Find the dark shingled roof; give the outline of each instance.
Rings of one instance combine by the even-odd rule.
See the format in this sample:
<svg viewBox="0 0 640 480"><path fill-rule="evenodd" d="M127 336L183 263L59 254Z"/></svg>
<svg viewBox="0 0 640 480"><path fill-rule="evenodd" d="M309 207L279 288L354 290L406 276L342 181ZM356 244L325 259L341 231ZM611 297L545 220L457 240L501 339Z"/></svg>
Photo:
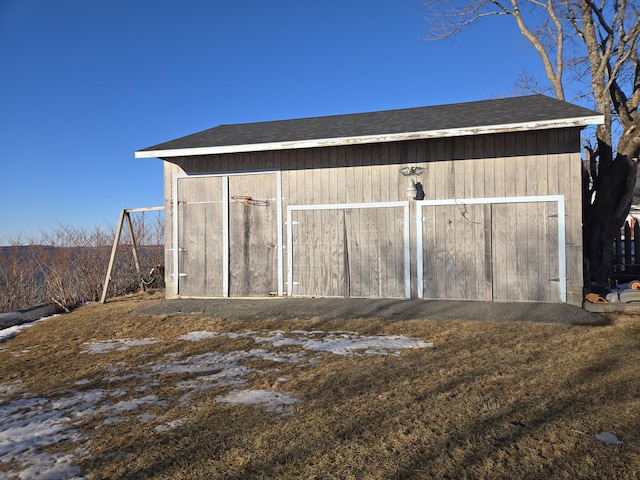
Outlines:
<svg viewBox="0 0 640 480"><path fill-rule="evenodd" d="M222 125L141 150L147 152L210 147L290 142L321 139L344 138L448 130L550 121L594 116L600 114L591 110L542 95L534 95L481 101L364 113L227 125Z"/></svg>

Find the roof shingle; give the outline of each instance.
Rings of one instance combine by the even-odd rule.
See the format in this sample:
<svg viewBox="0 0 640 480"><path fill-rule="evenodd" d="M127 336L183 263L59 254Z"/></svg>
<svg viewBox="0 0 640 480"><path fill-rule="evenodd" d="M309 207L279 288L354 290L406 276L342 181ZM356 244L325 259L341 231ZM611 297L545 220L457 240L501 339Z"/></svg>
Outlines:
<svg viewBox="0 0 640 480"><path fill-rule="evenodd" d="M152 152L224 147L243 146L305 141L393 135L417 132L446 131L503 125L513 125L550 122L569 119L591 119L590 124L598 112L542 95L527 96L423 107L363 113L239 124L222 125L140 150L136 156L152 156Z"/></svg>

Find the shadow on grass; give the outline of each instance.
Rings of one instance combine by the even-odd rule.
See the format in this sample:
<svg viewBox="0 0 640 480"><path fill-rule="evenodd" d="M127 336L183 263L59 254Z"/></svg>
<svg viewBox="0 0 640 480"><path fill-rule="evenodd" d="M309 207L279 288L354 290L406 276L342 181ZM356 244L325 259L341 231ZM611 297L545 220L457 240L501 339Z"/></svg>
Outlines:
<svg viewBox="0 0 640 480"><path fill-rule="evenodd" d="M525 397L505 397L471 368L466 374L445 381L422 379L420 369L393 369L394 359L375 361L331 375L310 377L304 405L294 417L277 417L258 407L231 407L220 405L170 431L146 435L143 441L132 431L102 456L118 460L126 451L127 461L116 461L115 470L106 469L93 478L214 478L237 479L264 478L556 478L564 477L587 478L594 468L604 474L617 472L617 478L629 478L636 466L630 456L620 449L615 451L572 429L585 421L601 429L587 413L601 411L611 399L603 392L602 377L614 377L622 365L604 358L576 372L563 372L552 382L524 384ZM605 386L612 391L629 390L623 382L610 380ZM417 354L413 362L429 360ZM552 391L541 391L543 386L556 388ZM629 431L639 425L626 425Z"/></svg>
<svg viewBox="0 0 640 480"><path fill-rule="evenodd" d="M333 358L323 370L309 368L309 373L291 381L291 388L302 401L293 417L279 417L260 407L223 405L201 396L199 410L184 409L189 418L183 425L167 432L154 432L151 425L123 432L118 441L100 455L112 463L91 474L96 478L214 478L236 479L267 478L590 478L596 472L602 478L632 478L639 466L637 399L637 383L629 373L630 364L617 349L625 337L614 337L615 328L602 348L584 352L589 340L600 339L602 330L571 335L572 329L540 327L542 334L527 337L531 324L511 332L508 346L466 340L434 350L405 352L401 357L362 357L355 361ZM593 435L606 428L617 429L626 445L622 448L606 446L593 439ZM575 346L542 342L560 330L567 340L584 342ZM513 349L512 356L495 360L504 348ZM373 315L381 310L371 305L362 312ZM600 327L612 324L610 319L602 317ZM451 338L464 332L460 325ZM486 331L484 325L477 325L477 332ZM573 359L568 365L563 362L568 355ZM88 461L85 471L93 471ZM493 329L503 331L501 324Z"/></svg>

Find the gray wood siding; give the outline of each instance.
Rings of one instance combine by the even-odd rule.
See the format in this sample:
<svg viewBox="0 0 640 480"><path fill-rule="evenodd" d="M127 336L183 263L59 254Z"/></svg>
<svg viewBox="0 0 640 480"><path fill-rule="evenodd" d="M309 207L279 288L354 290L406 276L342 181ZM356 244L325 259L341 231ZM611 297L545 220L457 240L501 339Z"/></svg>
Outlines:
<svg viewBox="0 0 640 480"><path fill-rule="evenodd" d="M578 128L569 128L504 134L435 139L381 144L175 158L165 170L168 184L174 174L196 174L253 171L281 171L283 212L290 205L309 205L393 201L406 200L407 179L398 172L403 166L421 166L426 172L417 179L424 189L425 199L504 197L539 195L565 195L567 288L570 302L580 304L582 285L581 162ZM454 298L499 299L521 299L524 291L530 299L544 298L542 278L554 278L557 267L551 254L557 237L557 225L547 221L550 206L517 204L505 208L469 206L469 218L478 218L479 224L461 220L455 207L434 212L438 227L425 248L425 268L433 266L440 281L424 286L442 298L443 291L456 293ZM321 270L316 279L308 278L295 287L297 294L315 295L318 291L344 296L345 286L344 269L351 251L344 239L344 220L340 214L326 212L308 220L314 222L305 235L301 227L295 232L297 253L304 248L321 253L328 263L302 255L295 261L308 262L304 268ZM368 286L360 291L371 292L376 281L386 285L381 291L388 291L399 275L397 271L398 259L388 260L394 267L379 267L376 262L382 262L381 247L371 247L362 256L375 266L375 274L364 269L359 275ZM365 220L352 221L347 230L348 238L375 238L371 244L388 245L387 232L393 231L391 218L371 220L370 213L363 213ZM257 185L253 198L274 198L272 186ZM167 195L167 227L171 228L171 191ZM354 277L357 266L352 267L349 290L355 296ZM412 220L411 245L413 262L415 258L415 234ZM527 265L515 263L513 251L519 259L526 251ZM235 268L239 286L249 280L240 278L241 270ZM326 234L316 226L328 222ZM557 301L553 293L548 293L546 301ZM286 228L283 224L282 237L286 243ZM457 218L453 224L447 223L447 218ZM401 256L401 250L394 249L394 255ZM282 268L287 268L285 252ZM380 272L386 279L375 279Z"/></svg>

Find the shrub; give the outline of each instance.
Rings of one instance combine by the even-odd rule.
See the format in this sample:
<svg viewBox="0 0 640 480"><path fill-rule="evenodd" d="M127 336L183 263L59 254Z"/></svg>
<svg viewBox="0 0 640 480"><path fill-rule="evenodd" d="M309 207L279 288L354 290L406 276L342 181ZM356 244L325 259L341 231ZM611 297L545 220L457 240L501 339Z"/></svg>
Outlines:
<svg viewBox="0 0 640 480"><path fill-rule="evenodd" d="M60 226L37 240L29 240L27 245L18 245L16 240L12 246L0 247L0 312L22 309L53 301L66 308L71 308L88 301L97 301L101 297L116 229L112 227L87 230L64 226ZM164 261L163 215L159 215L151 221L146 221L143 214L131 217L143 279L150 281L149 273L153 267L163 266ZM139 279L121 275L136 272L130 235L125 227L121 237L114 264L109 295L113 296L139 289Z"/></svg>

